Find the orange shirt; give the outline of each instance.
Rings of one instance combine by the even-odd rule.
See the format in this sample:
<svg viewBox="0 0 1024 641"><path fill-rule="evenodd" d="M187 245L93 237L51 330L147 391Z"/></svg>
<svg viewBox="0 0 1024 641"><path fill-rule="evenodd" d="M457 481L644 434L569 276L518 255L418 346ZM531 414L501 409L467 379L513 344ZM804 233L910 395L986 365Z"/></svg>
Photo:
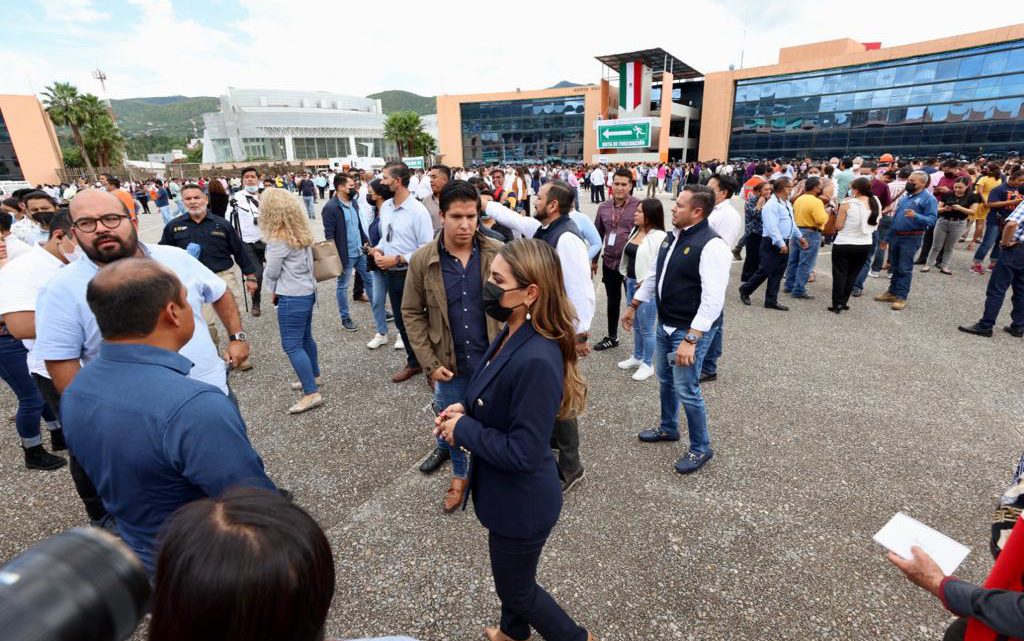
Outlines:
<svg viewBox="0 0 1024 641"><path fill-rule="evenodd" d="M133 221L136 218L134 200L132 196L122 189L118 188L111 192L124 204Z"/></svg>

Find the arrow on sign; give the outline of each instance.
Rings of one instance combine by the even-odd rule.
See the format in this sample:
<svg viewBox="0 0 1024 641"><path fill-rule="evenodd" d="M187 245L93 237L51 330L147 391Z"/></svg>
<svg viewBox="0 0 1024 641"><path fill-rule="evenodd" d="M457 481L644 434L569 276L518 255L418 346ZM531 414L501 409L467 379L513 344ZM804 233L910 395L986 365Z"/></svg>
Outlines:
<svg viewBox="0 0 1024 641"><path fill-rule="evenodd" d="M616 131L608 130L606 129L604 133L605 138L625 136L631 136L634 132L626 130ZM639 134L639 131L636 132Z"/></svg>

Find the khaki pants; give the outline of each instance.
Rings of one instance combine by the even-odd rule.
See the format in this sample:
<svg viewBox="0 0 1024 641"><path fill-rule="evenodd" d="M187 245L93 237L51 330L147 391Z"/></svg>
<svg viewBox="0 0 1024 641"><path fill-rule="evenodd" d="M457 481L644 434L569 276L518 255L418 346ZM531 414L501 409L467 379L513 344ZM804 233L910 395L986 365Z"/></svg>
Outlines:
<svg viewBox="0 0 1024 641"><path fill-rule="evenodd" d="M219 321L219 317L211 304L203 304L203 317L208 326L211 338L218 352L221 353L221 348L217 324ZM243 293L241 281L235 268L216 273L226 284L228 289L233 295L237 303L242 300ZM229 334L225 327L225 341ZM249 358L242 366L249 366ZM242 304L238 304L240 309Z"/></svg>

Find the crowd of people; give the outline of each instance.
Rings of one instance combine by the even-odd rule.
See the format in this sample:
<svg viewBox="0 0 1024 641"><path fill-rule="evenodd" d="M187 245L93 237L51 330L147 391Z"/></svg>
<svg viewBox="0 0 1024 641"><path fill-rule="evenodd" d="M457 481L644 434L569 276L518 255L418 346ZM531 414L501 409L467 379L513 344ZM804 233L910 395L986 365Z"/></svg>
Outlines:
<svg viewBox="0 0 1024 641"><path fill-rule="evenodd" d="M406 362L390 379L397 385L423 376L433 389L434 429L419 471L432 474L451 459L451 481L439 504L449 514L470 502L489 535L489 555L501 612L499 624L484 631L491 641L523 640L535 630L548 640L593 640L537 582L537 565L567 493L584 478L579 423L588 401L579 359L620 346L619 329L633 334L633 355L617 364L637 382L658 378L660 424L637 434L640 443L681 441L680 408L685 416L686 440L673 468L682 475L698 472L714 457L702 386L715 381L725 333L724 308L734 261L740 261L738 295L745 305L764 283L766 308L786 312L779 290L797 300L811 299L819 248L832 244L831 313L840 314L864 291L865 278L889 277L889 288L875 299L905 309L915 269L952 273L957 242L977 244L970 271L990 274L983 317L961 331L990 337L1008 288L1014 289L1008 335L1024 337L1024 172L1014 159L998 162L902 161L888 155L870 159L509 167L412 169L394 161L377 171L330 171L271 177L254 168L194 182L152 180L164 229L156 245L139 239L138 215L153 212L137 195L150 189L103 174L97 185L67 190L25 190L4 201L0 223L0 373L18 399L17 429L29 469L53 470L68 465L90 523L120 535L156 580L153 639L186 637L189 617L168 591L187 589L197 545L255 546L246 530L265 508L287 515L290 496L270 478L248 436L243 412L228 385L227 371L255 367L240 305L257 318L267 295L275 309L282 349L295 372L293 414L310 411L326 403L312 321L320 282L333 280L340 330L358 332L350 306L363 301L373 312L371 351L391 344L390 323ZM317 576L310 603L303 640L321 636L334 577L329 547L315 523L299 510L292 519L261 525L260 536L290 538L305 550L293 571ZM998 626L1024 626L1024 611L976 597L992 591L945 580L938 591L953 612ZM598 271L605 291L607 326L600 341L592 337ZM912 577L934 578L926 554L893 561ZM267 592L238 597L224 621L233 621ZM310 223L320 199L325 242L317 243ZM579 210L581 187L599 207L593 220ZM49 452L40 433L46 423Z"/></svg>

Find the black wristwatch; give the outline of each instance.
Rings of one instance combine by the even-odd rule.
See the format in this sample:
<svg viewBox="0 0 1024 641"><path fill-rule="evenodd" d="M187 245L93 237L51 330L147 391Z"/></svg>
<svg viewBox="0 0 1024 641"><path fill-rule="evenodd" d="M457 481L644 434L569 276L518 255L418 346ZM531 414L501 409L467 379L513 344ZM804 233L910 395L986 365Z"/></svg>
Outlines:
<svg viewBox="0 0 1024 641"><path fill-rule="evenodd" d="M229 335L229 341L233 342L236 341L244 341L242 342L248 341L248 336L243 330L238 333Z"/></svg>

